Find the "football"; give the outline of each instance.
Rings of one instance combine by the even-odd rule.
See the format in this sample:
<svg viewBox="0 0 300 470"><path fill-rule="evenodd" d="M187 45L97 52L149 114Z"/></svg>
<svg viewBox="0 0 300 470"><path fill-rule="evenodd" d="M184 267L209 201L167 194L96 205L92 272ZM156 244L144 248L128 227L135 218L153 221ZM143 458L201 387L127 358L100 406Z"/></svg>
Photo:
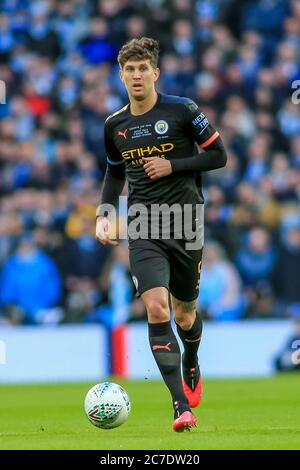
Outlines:
<svg viewBox="0 0 300 470"><path fill-rule="evenodd" d="M102 429L110 429L115 428L123 424L128 419L131 408L131 401L126 391L119 384L108 382L104 382L95 385L87 392L84 403L85 412L90 422L95 426Z"/></svg>

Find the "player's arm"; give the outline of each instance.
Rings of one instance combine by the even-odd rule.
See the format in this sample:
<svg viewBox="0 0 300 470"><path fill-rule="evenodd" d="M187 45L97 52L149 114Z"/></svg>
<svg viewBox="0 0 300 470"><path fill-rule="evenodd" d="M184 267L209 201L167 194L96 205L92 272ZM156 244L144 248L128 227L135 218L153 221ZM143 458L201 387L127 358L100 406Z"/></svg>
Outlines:
<svg viewBox="0 0 300 470"><path fill-rule="evenodd" d="M189 171L209 171L224 167L227 161L227 154L220 136L218 136L213 142L208 145L204 152L198 154L194 156L181 159L170 160L172 172Z"/></svg>
<svg viewBox="0 0 300 470"><path fill-rule="evenodd" d="M219 135L213 142L209 143L205 151L190 157L186 157L182 159L168 160L155 157L143 158L145 162L144 167L145 170L150 179L156 179L170 175L171 173L175 173L189 171L208 171L220 168L225 166L227 159L225 148Z"/></svg>
<svg viewBox="0 0 300 470"><path fill-rule="evenodd" d="M225 166L227 161L227 154L218 131L213 128L205 115L192 100L188 100L184 105L184 124L186 132L191 136L202 151L201 153L197 153L196 155L180 159L170 160L172 172L189 171L208 171L217 169Z"/></svg>
<svg viewBox="0 0 300 470"><path fill-rule="evenodd" d="M125 182L126 177L125 174L125 166L124 161L110 138L107 124L106 123L104 132L105 138L105 145L107 156L107 165L102 190L100 204L96 210L96 238L103 244L116 245L117 243L109 238L110 224L108 217L109 210L108 209L108 205L115 207L117 206L119 196L122 192Z"/></svg>
<svg viewBox="0 0 300 470"><path fill-rule="evenodd" d="M183 124L185 132L195 141L202 150L193 155L180 159L168 160L150 157L144 159L145 163L144 168L150 179L156 179L167 176L173 173L192 171L200 172L214 170L225 166L227 161L227 156L223 143L219 134L210 124L207 118L193 101L187 99L183 109Z"/></svg>

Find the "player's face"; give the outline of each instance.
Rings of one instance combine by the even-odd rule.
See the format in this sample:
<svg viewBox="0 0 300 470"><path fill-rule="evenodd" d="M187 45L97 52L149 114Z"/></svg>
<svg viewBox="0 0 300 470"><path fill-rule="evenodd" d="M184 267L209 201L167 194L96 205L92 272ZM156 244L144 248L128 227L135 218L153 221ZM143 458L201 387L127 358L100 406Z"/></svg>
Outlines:
<svg viewBox="0 0 300 470"><path fill-rule="evenodd" d="M148 97L154 89L154 85L157 80L159 76L159 69L152 66L149 59L146 60L138 61L131 60L126 62L120 72L120 76L127 90L129 97L136 100L141 101Z"/></svg>

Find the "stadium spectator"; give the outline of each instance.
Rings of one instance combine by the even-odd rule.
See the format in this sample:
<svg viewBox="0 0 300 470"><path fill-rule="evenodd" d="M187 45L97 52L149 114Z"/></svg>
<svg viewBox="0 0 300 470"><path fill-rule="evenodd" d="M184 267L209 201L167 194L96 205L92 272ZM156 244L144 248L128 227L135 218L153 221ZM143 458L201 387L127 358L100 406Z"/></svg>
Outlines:
<svg viewBox="0 0 300 470"><path fill-rule="evenodd" d="M48 323L57 323L62 320L63 312L58 307L61 300L62 290L61 279L58 271L52 259L45 253L37 249L30 234L24 233L21 238L16 253L10 256L4 265L1 276L0 283L0 301L5 314L12 323L19 323L23 322L31 324Z"/></svg>
<svg viewBox="0 0 300 470"><path fill-rule="evenodd" d="M241 282L238 273L233 265L225 257L224 251L218 244L210 242L206 244L203 267L201 277L200 293L198 301L198 307L203 311L203 315L211 319L222 321L239 319L243 316L245 307L241 292Z"/></svg>
<svg viewBox="0 0 300 470"><path fill-rule="evenodd" d="M9 22L8 16L2 13L1 15L0 13L0 57L2 56L3 60L11 51L15 43L13 36L13 33L10 27Z"/></svg>
<svg viewBox="0 0 300 470"><path fill-rule="evenodd" d="M80 222L80 234L72 240L67 240L66 244L64 248L65 254L65 272L67 283L69 282L69 279L78 278L86 278L95 280L100 276L109 253L109 249L100 245L96 240L94 236L94 221L90 217L82 215Z"/></svg>
<svg viewBox="0 0 300 470"><path fill-rule="evenodd" d="M282 229L282 236L278 258L278 261L274 273L274 284L279 302L277 305L277 311L279 315L283 315L290 316L290 311L294 305L300 304L300 280L299 276L300 250L300 219L299 212L286 218L286 221Z"/></svg>
<svg viewBox="0 0 300 470"><path fill-rule="evenodd" d="M276 252L271 242L269 234L263 227L255 227L246 235L246 239L242 238L242 247L236 252L236 264L245 286L245 292L247 300L247 314L252 317L270 316L274 313L272 309L273 303L273 291L271 282L274 268L276 261Z"/></svg>
<svg viewBox="0 0 300 470"><path fill-rule="evenodd" d="M300 168L300 136L295 136L291 141L291 152L290 156L292 165L293 167Z"/></svg>
<svg viewBox="0 0 300 470"><path fill-rule="evenodd" d="M272 274L275 262L275 252L272 246L268 232L264 229L259 227L254 227L247 235L247 239L244 240L243 247L237 252L236 259L237 266L242 277L246 285L254 287L260 281L269 281Z"/></svg>
<svg viewBox="0 0 300 470"><path fill-rule="evenodd" d="M89 64L95 65L107 62L113 62L116 57L116 51L113 45L109 39L109 26L107 22L104 18L99 17L95 17L91 19L88 29L88 35L82 39L80 43L80 51L82 55L86 58Z"/></svg>
<svg viewBox="0 0 300 470"><path fill-rule="evenodd" d="M8 213L9 214L2 213L0 216L0 269L9 257L13 251L16 245L17 241L17 236L19 228L19 221L12 214Z"/></svg>
<svg viewBox="0 0 300 470"><path fill-rule="evenodd" d="M48 8L41 5L45 5L46 5L46 1L44 4L40 3L33 3L34 7L32 8L30 22L30 27L28 28L26 40L28 49L34 53L42 57L47 57L51 59L57 59L61 50L58 36L51 26L47 12L42 10Z"/></svg>

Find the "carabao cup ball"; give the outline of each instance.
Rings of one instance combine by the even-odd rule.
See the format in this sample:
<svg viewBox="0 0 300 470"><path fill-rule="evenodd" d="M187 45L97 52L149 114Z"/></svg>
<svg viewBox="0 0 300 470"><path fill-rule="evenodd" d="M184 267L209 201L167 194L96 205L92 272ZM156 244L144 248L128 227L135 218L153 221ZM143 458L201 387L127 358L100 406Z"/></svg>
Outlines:
<svg viewBox="0 0 300 470"><path fill-rule="evenodd" d="M124 423L128 418L131 408L131 404L130 399L127 393L120 385L109 382L103 382L105 383L100 383L94 386L87 392L84 403L85 412L90 422L97 427L104 429L109 429L117 427Z"/></svg>

